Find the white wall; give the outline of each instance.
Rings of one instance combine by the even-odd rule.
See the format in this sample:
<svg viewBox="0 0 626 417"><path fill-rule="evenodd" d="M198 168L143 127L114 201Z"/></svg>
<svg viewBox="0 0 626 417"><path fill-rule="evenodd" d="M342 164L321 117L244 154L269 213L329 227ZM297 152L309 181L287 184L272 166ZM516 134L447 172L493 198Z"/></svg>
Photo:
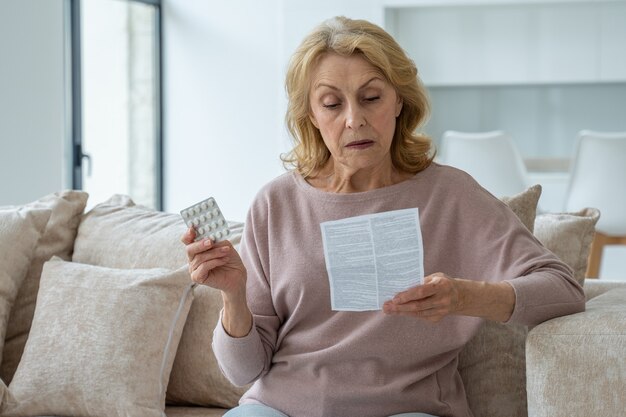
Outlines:
<svg viewBox="0 0 626 417"><path fill-rule="evenodd" d="M377 1L367 2L355 0L334 1L272 0L265 1L243 0L224 2L209 2L201 0L165 1L163 5L164 18L165 144L165 210L175 212L209 196L215 196L228 219L243 219L254 196L262 185L285 171L278 156L289 149L290 143L284 125L286 102L284 90L284 76L288 58L304 36L324 19L341 14L356 18L365 18L382 24L383 15Z"/></svg>
<svg viewBox="0 0 626 417"><path fill-rule="evenodd" d="M20 204L34 200L44 195L69 186L68 173L64 159L66 145L64 63L63 0L0 0L0 204Z"/></svg>
<svg viewBox="0 0 626 417"><path fill-rule="evenodd" d="M250 201L262 185L283 171L279 156L283 132L282 119L278 110L282 94L281 76L282 70L280 57L282 25L281 4L278 0L263 1L247 0L223 2L209 2L202 0L165 1L163 5L164 23L164 127L165 141L164 152L165 210L175 212L209 196L216 198L227 218L243 220Z"/></svg>

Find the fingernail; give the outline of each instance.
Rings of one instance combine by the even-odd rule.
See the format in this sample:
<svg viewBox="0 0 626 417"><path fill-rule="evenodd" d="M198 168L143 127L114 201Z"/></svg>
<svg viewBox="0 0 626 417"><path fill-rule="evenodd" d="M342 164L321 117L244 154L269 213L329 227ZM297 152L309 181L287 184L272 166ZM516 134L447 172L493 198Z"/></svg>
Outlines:
<svg viewBox="0 0 626 417"><path fill-rule="evenodd" d="M204 241L204 245L206 246L210 246L212 243L210 239L205 239Z"/></svg>
<svg viewBox="0 0 626 417"><path fill-rule="evenodd" d="M227 253L230 249L227 245L226 247L223 247L219 250L223 253Z"/></svg>

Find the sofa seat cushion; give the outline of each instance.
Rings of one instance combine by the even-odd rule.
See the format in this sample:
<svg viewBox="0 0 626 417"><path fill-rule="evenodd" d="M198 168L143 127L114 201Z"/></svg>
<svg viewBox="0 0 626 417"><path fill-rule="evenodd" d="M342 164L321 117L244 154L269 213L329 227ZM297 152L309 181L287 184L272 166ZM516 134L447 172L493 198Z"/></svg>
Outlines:
<svg viewBox="0 0 626 417"><path fill-rule="evenodd" d="M208 408L200 407L186 407L170 406L165 409L167 417L220 417L224 415L229 409L206 407Z"/></svg>

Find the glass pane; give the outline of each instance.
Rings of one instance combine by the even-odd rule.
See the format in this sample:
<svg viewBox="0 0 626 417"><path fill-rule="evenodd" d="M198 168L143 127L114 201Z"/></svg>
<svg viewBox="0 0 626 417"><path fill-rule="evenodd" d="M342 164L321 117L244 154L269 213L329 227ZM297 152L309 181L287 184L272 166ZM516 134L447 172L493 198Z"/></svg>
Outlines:
<svg viewBox="0 0 626 417"><path fill-rule="evenodd" d="M152 6L140 3L117 0L85 0L81 2L83 113L83 152L90 156L91 162L83 161L83 189L90 193L90 205L102 202L113 194L128 194L139 204L156 208L158 203L157 130L158 105L156 53L156 9Z"/></svg>

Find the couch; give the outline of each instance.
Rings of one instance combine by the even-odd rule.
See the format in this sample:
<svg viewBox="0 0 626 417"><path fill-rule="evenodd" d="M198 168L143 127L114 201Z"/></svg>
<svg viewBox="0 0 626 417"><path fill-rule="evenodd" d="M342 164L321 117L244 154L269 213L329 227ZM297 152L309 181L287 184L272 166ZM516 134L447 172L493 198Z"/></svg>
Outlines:
<svg viewBox="0 0 626 417"><path fill-rule="evenodd" d="M223 377L211 351L211 339L221 306L221 295L209 287L191 285L186 266L186 256L179 238L186 228L178 214L159 212L135 204L128 196L117 195L85 212L87 193L69 190L48 195L30 204L0 208L0 340L4 340L0 370L1 416L69 415L74 416L206 417L220 416L235 405L246 387L234 387ZM503 200L542 243L569 264L584 287L588 300L585 312L548 321L530 329L487 322L459 356L459 370L466 386L468 400L475 417L560 416L623 416L626 404L626 283L583 280L587 255L599 213L591 208L575 213L535 214L541 188L536 186L517 196ZM231 240L237 248L244 224L230 221Z"/></svg>

